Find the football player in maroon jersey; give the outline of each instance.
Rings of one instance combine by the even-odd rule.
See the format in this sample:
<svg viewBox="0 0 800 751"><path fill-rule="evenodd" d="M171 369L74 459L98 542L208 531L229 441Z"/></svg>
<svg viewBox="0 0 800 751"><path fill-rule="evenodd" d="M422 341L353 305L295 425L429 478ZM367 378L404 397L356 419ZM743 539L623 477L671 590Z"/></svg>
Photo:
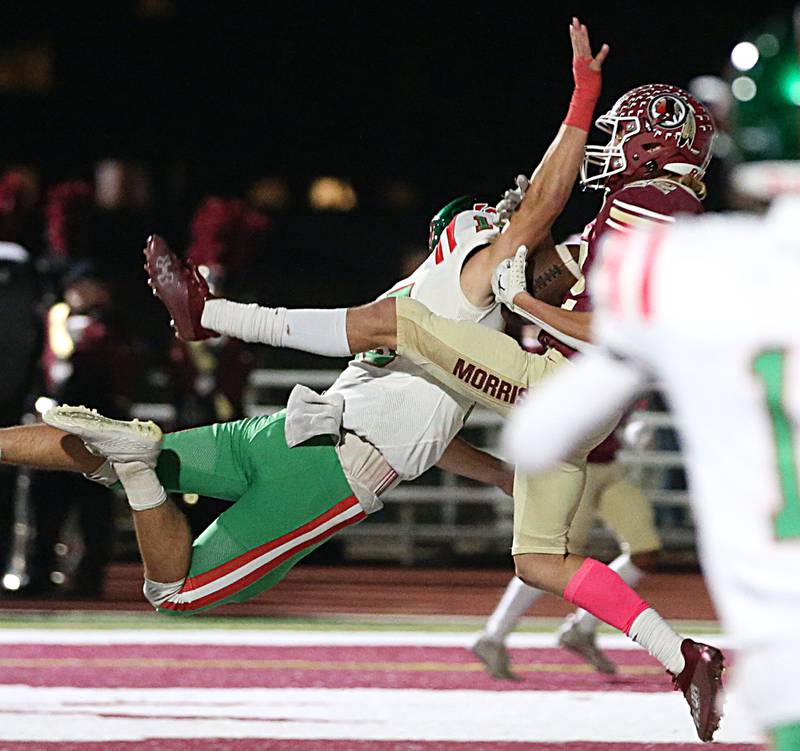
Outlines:
<svg viewBox="0 0 800 751"><path fill-rule="evenodd" d="M606 146L586 146L581 175L584 187L605 190L606 196L599 215L585 227L580 240L579 257L584 273L588 273L594 262L601 239L608 233L628 233L635 229L671 224L678 213L696 214L701 212L706 189L701 180L711 156L710 146L714 136L714 123L705 108L685 91L668 85L649 85L636 88L622 96L608 113L598 118L597 125L611 136ZM521 247L514 259L501 264L495 278L495 295L510 308L547 328L540 336L543 345L556 348L569 358L589 337L592 303L584 277L573 288L559 309L528 293L526 286L526 249ZM495 676L510 677L509 658L501 634L508 633L540 591L514 578L510 583L502 600L473 649ZM610 663L596 647L593 634L574 630L560 633L562 639L569 633L573 649L602 671L610 669ZM629 584L634 585L638 571L626 562L619 572ZM520 201L519 191L509 196L511 201ZM552 335L559 330L564 336Z"/></svg>
<svg viewBox="0 0 800 751"><path fill-rule="evenodd" d="M246 328L261 331L261 322L269 329L269 339L263 341L301 348L308 342L325 342L322 354L341 355L370 350L385 345L398 350L455 392L506 411L521 393L564 362L564 356L552 347L545 356L530 356L520 350L514 341L479 324L451 321L431 315L418 300L399 297L328 316L320 310L296 323L307 322L310 339L303 336L297 324L283 326L287 311L257 310L259 325ZM572 554L567 547L568 526L582 489L586 452L561 474L545 497L552 509L547 519L547 531L523 529L524 542L514 548L517 570L522 578L565 597L628 634L655 654L670 671L689 702L700 737L709 740L718 720L713 710L722 658L717 650L682 639L612 571L599 562ZM180 329L179 312L190 332L202 337L221 329L219 318L207 322L202 315L206 294L191 273L186 274L178 261L161 252L155 260L157 286ZM552 205L540 205L540 195L547 182L539 171L526 199L497 248L505 247L539 216L538 228L544 235L555 217L547 216ZM586 102L575 101L561 132L586 131L592 120ZM523 477L520 527L539 520L540 505L525 505L534 494ZM416 341L426 350L418 359L413 356L414 341L400 339L398 325L403 319L416 329ZM63 413L64 418L80 420L84 437L101 419L74 411ZM160 508L155 497L160 486L156 485L141 493L142 514ZM454 328L454 346L443 347ZM595 439L595 445L611 428L606 427ZM570 491L561 493L560 480L566 482ZM547 541L541 546L529 543L533 538ZM127 453L117 461L132 463ZM181 559L182 571L189 564ZM235 335L235 325L226 332ZM426 332L427 322L435 329ZM55 413L53 425L62 413ZM166 598L179 596L171 591ZM176 592L183 585L176 581Z"/></svg>
<svg viewBox="0 0 800 751"><path fill-rule="evenodd" d="M607 232L614 231L625 233L638 229L673 223L677 214L701 214L706 191L702 179L711 157L711 147L715 134L714 122L708 110L688 92L667 84L651 84L632 89L617 100L611 110L597 119L596 125L611 136L604 146L586 146L580 181L584 187L605 191L604 203L596 218L586 226L581 237L581 268L585 278L575 285L559 309L536 299L518 284L527 253L521 252L504 266L510 271L500 281L497 298L522 315L540 319L566 336L560 339L547 332L543 334L544 344L560 348L568 357L575 351L562 343L566 337L589 342L591 297L585 281L595 260L600 241ZM517 269L515 285L508 277L513 267Z"/></svg>
<svg viewBox="0 0 800 751"><path fill-rule="evenodd" d="M529 355L501 333L464 321L450 321L430 313L417 301L406 298L384 299L346 312L346 337L338 336L324 310L302 330L278 325L279 309L243 310L248 325L227 323L224 331L231 336L258 330L257 340L332 355L346 355L385 346L410 359L448 387L504 414L518 397L588 343L592 296L582 277L570 291L560 309L524 292L526 248L521 247L514 259L502 261L494 278L495 297L543 327L547 350L544 355ZM517 478L514 557L517 575L528 584L559 595L623 631L646 648L663 663L688 701L699 737L710 741L720 719L716 696L721 689L722 655L718 649L682 638L614 572L601 563L573 552L569 543L569 528L583 489L587 453L614 428L615 419L592 435L572 462L540 477ZM705 189L701 180L709 160L715 125L704 107L687 93L673 86L649 85L629 91L598 122L612 134L606 147L590 147L584 162L583 183L604 188L608 194L599 215L584 231L579 258L586 270L593 263L599 239L608 231L627 232L636 227L672 223L676 213L699 213ZM193 311L194 320L184 314L186 330L205 336L206 316L194 302L200 292L191 288L191 274L179 300L167 305L172 314ZM521 212L537 211L530 195L521 204ZM343 351L331 352L329 343L347 338ZM324 350L315 347L314 342L325 342ZM255 314L261 323L253 326Z"/></svg>

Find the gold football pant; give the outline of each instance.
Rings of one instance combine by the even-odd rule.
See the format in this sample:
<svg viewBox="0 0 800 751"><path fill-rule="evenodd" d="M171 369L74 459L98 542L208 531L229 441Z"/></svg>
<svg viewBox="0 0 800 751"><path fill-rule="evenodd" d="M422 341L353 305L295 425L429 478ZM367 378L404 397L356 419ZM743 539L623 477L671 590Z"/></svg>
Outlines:
<svg viewBox="0 0 800 751"><path fill-rule="evenodd" d="M505 416L521 396L568 362L558 351L550 349L541 355L525 353L512 338L475 323L448 319L434 314L419 302L410 298L397 298L397 353L411 360L447 387ZM563 461L547 472L533 476L516 475L514 486L514 539L511 553L559 553L574 552L570 543L570 528L584 490L587 454L608 435L620 418L616 417L585 437L570 459Z"/></svg>
<svg viewBox="0 0 800 751"><path fill-rule="evenodd" d="M631 481L624 466L617 461L606 463L588 462L585 489L570 529L570 548L585 555L587 537L595 518L599 517L629 554L634 554L655 551L661 549L661 542L655 526L652 508L639 486Z"/></svg>

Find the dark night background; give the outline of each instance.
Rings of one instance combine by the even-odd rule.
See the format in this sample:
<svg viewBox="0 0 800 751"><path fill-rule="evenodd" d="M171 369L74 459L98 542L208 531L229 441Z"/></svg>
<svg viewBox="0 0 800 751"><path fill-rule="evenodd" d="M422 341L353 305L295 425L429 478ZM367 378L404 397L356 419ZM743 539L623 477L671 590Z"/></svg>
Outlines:
<svg viewBox="0 0 800 751"><path fill-rule="evenodd" d="M188 218L203 194L240 195L255 178L275 175L287 181L292 197L285 211L275 215L269 252L255 263L251 293L278 303L343 304L371 298L398 277L401 248L425 242L428 217L449 198L470 191L494 201L519 171L530 172L563 119L571 91L570 53L567 26L573 12L589 25L594 47L606 40L611 46L599 110L605 110L625 89L656 80L684 86L695 75L720 72L740 34L775 10L789 10L789 3L562 3L217 2L212 4L171 0L134 0L101 4L6 2L0 6L2 54L37 45L52 53L51 83L45 92L0 88L0 166L36 165L44 184L69 177L91 178L96 161L107 156L140 161L150 169L154 198L150 209L106 216L103 246L122 276L138 281L139 249L146 234L158 230L179 247L185 242ZM310 179L329 174L350 179L358 194L359 208L347 215L312 213L305 199ZM601 196L577 193L557 228L563 232L578 230L595 212ZM412 187L415 197L405 209L391 208L383 198L388 185L400 179Z"/></svg>

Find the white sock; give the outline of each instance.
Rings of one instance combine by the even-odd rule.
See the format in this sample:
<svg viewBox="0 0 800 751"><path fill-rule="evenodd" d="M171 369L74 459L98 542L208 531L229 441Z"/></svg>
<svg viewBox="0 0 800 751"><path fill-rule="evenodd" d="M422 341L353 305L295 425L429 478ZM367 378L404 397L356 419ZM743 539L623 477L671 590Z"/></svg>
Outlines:
<svg viewBox="0 0 800 751"><path fill-rule="evenodd" d="M154 470L144 463L138 462L115 463L113 466L126 493L129 504L134 511L142 511L158 507L166 501L167 495Z"/></svg>
<svg viewBox="0 0 800 751"><path fill-rule="evenodd" d="M514 629L523 615L541 594L541 590L531 587L515 576L509 583L500 601L488 620L484 629L483 634L490 639L503 642Z"/></svg>
<svg viewBox="0 0 800 751"><path fill-rule="evenodd" d="M617 573L623 580L627 584L634 589L645 573L635 565L630 559L630 555L626 553L622 553L609 564L609 568ZM571 619L571 621L578 630L586 634L591 634L595 633L600 622L597 618L583 609L577 609Z"/></svg>
<svg viewBox="0 0 800 751"><path fill-rule="evenodd" d="M685 666L685 660L681 652L681 645L683 638L674 631L654 609L647 608L635 618L628 633L629 637L642 646L666 668L673 675L679 674Z"/></svg>
<svg viewBox="0 0 800 751"><path fill-rule="evenodd" d="M242 304L220 299L212 299L205 302L201 323L205 328L245 341L262 343L277 347L291 348L326 356L347 356L351 354L346 331L346 308L332 309L294 309L262 307L256 304Z"/></svg>

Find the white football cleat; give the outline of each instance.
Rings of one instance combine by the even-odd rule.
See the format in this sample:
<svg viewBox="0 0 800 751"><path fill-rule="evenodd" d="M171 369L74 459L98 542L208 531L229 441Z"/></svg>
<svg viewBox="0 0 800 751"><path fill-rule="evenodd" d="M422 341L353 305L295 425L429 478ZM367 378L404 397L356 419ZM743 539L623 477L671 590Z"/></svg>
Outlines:
<svg viewBox="0 0 800 751"><path fill-rule="evenodd" d="M154 422L135 419L128 421L114 420L101 415L95 410L80 406L61 405L48 410L43 416L44 423L79 437L91 452L104 456L113 463L142 462L154 469L161 448L162 431Z"/></svg>

